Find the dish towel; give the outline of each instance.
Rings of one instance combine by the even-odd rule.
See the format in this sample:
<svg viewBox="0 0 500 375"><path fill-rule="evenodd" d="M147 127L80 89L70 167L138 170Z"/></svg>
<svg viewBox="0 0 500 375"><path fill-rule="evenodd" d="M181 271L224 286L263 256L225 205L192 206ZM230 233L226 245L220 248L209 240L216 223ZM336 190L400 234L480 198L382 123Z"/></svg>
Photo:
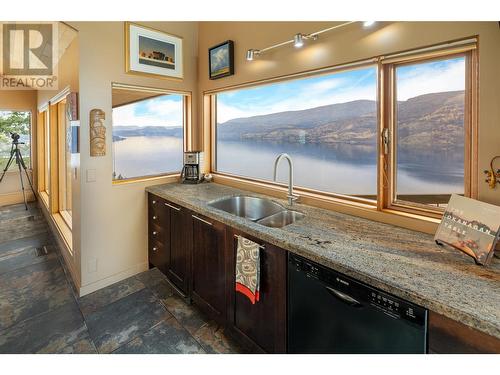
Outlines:
<svg viewBox="0 0 500 375"><path fill-rule="evenodd" d="M236 261L236 291L239 292L248 297L252 304L255 304L259 299L260 295L259 291L260 287L260 245L241 236L238 236L237 254Z"/></svg>

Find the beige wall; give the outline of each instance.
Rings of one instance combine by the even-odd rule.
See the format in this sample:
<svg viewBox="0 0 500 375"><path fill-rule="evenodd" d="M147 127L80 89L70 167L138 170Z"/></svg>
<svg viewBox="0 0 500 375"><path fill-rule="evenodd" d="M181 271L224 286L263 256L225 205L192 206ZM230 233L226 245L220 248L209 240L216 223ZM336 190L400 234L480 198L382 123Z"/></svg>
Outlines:
<svg viewBox="0 0 500 375"><path fill-rule="evenodd" d="M124 48L124 22L75 22L70 24L79 31L80 57L80 81L81 147L79 176L81 173L79 205L80 222L73 228L74 244L81 255L81 293L85 294L147 269L147 211L145 186L169 181L167 179L112 185L112 164L111 82L169 89L177 89L195 92L197 87L197 46L198 22L141 22L141 24L183 37L184 55L184 80L177 81L134 75L125 73ZM107 142L107 152L105 157L89 157L89 111L94 108L101 108L106 114ZM86 174L88 170L96 170L96 182L86 182ZM196 109L196 97L192 105Z"/></svg>
<svg viewBox="0 0 500 375"><path fill-rule="evenodd" d="M31 165L36 166L36 129L37 97L37 92L33 90L0 90L0 110L14 110L31 111L32 115L31 126ZM9 204L20 203L23 199L19 177L19 172L15 170L8 171L0 185L0 206ZM32 199L33 195L30 191L29 185L25 177L23 177L27 198ZM0 172L2 174L3 168ZM27 155L23 155L25 158Z"/></svg>
<svg viewBox="0 0 500 375"><path fill-rule="evenodd" d="M392 23L380 22L368 30L358 23L324 34L316 42L308 41L301 50L294 49L292 45L282 47L260 56L252 62L245 61L245 53L249 48L260 49L290 39L298 32L305 34L317 31L332 25L332 23L316 22L201 22L199 29L199 93L209 90L340 64L404 50L421 47L470 36L479 35L480 82L479 87L479 172L478 179L480 200L500 205L500 188L492 190L484 183L483 170L487 167L492 156L500 154L500 29L497 22L400 22ZM235 45L235 75L214 81L208 79L208 63L207 52L208 48L228 39L233 40ZM380 214L366 214L367 217L391 222L391 218ZM201 124L201 109L198 124ZM202 142L199 131L198 142ZM348 208L343 211L351 212Z"/></svg>

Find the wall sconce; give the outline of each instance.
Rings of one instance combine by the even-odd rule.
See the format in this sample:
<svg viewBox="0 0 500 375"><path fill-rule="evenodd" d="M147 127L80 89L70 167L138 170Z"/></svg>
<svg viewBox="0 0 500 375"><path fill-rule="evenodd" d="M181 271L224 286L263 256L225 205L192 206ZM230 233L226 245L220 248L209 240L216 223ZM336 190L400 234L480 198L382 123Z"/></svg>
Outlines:
<svg viewBox="0 0 500 375"><path fill-rule="evenodd" d="M495 188L497 183L499 183L500 185L500 169L494 170L493 164L496 158L500 159L500 155L493 157L490 162L490 169L488 170L484 170L484 174L485 172L487 179L484 181L488 183L490 188L493 189Z"/></svg>

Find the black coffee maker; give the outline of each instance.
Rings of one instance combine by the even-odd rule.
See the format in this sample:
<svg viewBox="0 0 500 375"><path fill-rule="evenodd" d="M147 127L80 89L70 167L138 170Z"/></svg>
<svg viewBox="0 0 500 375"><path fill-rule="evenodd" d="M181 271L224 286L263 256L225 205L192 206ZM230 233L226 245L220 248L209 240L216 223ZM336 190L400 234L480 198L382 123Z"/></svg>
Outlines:
<svg viewBox="0 0 500 375"><path fill-rule="evenodd" d="M203 160L203 153L200 151L193 151L189 152L184 152L184 166L182 170L181 177L182 183L195 184L199 183L203 181L203 175L201 172L201 167Z"/></svg>

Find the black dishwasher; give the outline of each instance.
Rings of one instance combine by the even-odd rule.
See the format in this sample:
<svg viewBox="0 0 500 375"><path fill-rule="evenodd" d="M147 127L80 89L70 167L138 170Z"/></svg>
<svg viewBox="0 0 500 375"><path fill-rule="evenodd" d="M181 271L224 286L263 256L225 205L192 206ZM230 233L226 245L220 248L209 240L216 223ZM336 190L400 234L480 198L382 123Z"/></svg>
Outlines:
<svg viewBox="0 0 500 375"><path fill-rule="evenodd" d="M427 310L423 308L359 282L332 270L290 253L288 268L288 353L334 353L343 354L426 353L427 343Z"/></svg>

